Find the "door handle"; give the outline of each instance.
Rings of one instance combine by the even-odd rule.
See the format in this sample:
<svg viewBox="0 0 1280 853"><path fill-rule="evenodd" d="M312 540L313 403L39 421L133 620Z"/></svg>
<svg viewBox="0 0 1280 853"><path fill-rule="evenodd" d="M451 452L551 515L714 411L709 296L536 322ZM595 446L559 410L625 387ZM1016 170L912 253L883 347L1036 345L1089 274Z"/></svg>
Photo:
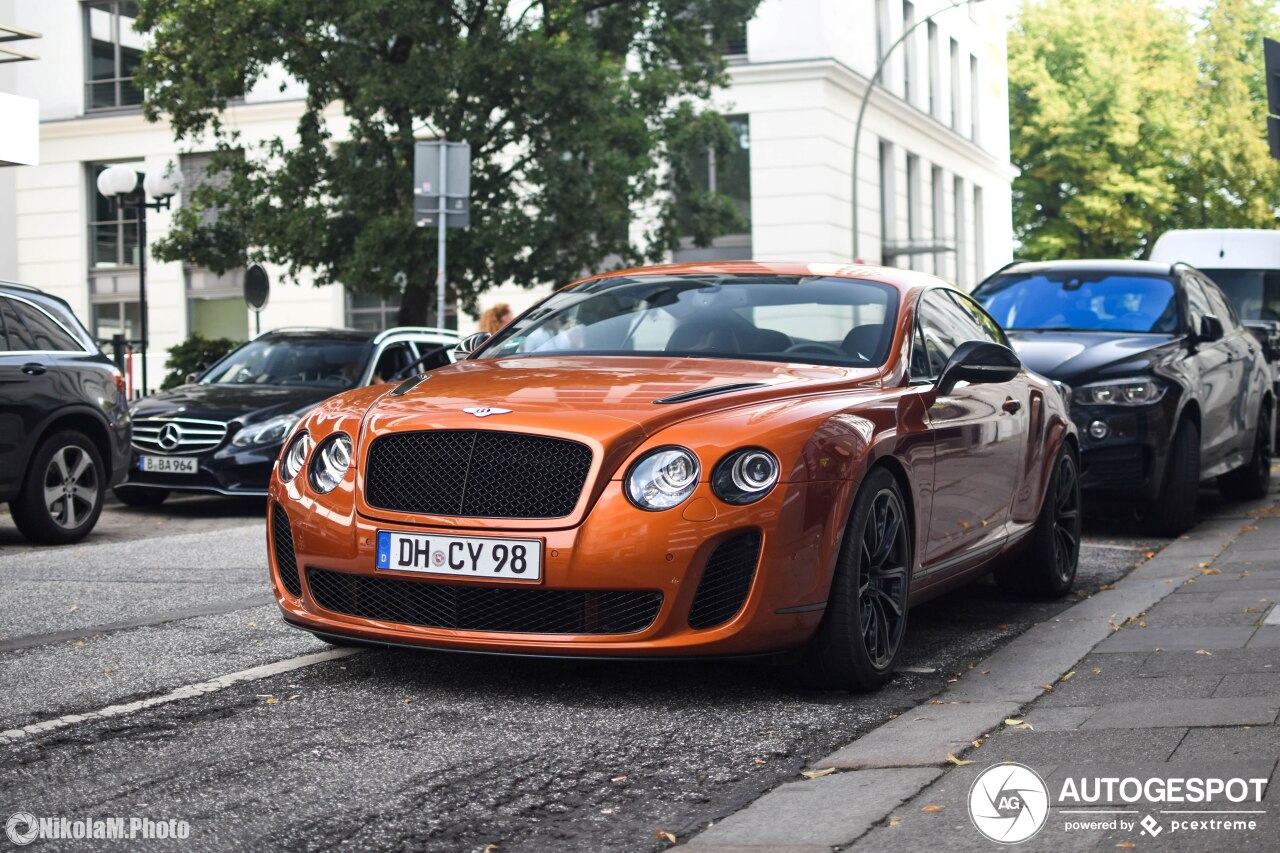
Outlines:
<svg viewBox="0 0 1280 853"><path fill-rule="evenodd" d="M38 376L46 373L46 367L42 364L35 362L22 364L21 371L25 374L32 376Z"/></svg>
<svg viewBox="0 0 1280 853"><path fill-rule="evenodd" d="M1004 411L1011 414L1017 413L1022 407L1020 402L1011 398L1007 398L1002 405L1003 412Z"/></svg>

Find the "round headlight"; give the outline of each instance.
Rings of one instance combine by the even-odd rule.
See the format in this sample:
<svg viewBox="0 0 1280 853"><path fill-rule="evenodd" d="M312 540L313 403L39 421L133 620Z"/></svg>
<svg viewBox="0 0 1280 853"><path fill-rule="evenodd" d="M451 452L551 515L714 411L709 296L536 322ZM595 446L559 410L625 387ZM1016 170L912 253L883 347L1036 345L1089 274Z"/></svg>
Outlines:
<svg viewBox="0 0 1280 853"><path fill-rule="evenodd" d="M780 466L776 457L768 451L761 448L745 448L730 453L716 465L711 479L713 492L724 502L736 505L748 504L763 498L779 480Z"/></svg>
<svg viewBox="0 0 1280 853"><path fill-rule="evenodd" d="M309 470L309 478L312 486L318 493L323 494L330 492L344 479L353 459L353 447L350 437L344 433L336 433L323 440L318 446L313 456Z"/></svg>
<svg viewBox="0 0 1280 853"><path fill-rule="evenodd" d="M311 447L311 441L308 433L304 430L294 437L286 447L281 456L279 466L279 471L281 479L286 482L290 481L302 470Z"/></svg>
<svg viewBox="0 0 1280 853"><path fill-rule="evenodd" d="M642 509L652 511L664 510L676 506L690 496L697 486L700 469L697 457L690 451L680 447L666 447L653 450L637 461L632 467L626 478L626 492L633 504Z"/></svg>

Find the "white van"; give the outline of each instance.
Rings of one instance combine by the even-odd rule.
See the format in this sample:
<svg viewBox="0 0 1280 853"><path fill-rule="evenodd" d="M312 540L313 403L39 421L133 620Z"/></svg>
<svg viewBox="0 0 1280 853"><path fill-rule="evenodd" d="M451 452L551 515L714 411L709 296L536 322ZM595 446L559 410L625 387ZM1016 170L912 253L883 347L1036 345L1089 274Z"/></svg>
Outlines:
<svg viewBox="0 0 1280 853"><path fill-rule="evenodd" d="M1247 323L1280 322L1280 230L1248 229L1191 229L1169 231L1159 237L1152 250L1151 260L1168 263L1185 262L1211 277L1231 300L1242 320Z"/></svg>

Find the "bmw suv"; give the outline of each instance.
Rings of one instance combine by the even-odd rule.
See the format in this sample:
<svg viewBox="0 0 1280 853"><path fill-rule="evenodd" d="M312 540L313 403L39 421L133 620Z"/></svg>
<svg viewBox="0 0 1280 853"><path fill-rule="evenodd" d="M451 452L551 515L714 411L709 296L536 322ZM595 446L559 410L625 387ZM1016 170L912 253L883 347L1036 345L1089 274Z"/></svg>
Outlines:
<svg viewBox="0 0 1280 853"><path fill-rule="evenodd" d="M24 537L39 543L66 544L81 540L94 528L101 512L106 488L125 477L129 460L130 423L123 375L101 351L65 301L30 287L0 280L0 502L8 502L13 520Z"/></svg>

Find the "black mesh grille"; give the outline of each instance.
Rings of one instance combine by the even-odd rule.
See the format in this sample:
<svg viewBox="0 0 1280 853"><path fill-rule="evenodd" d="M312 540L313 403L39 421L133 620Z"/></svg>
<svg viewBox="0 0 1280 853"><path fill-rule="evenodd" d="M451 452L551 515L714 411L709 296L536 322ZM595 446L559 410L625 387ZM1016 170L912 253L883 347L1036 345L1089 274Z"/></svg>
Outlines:
<svg viewBox="0 0 1280 853"><path fill-rule="evenodd" d="M391 434L377 439L369 450L366 479L366 499L371 506L394 511L449 516L501 518L554 518L569 515L578 501L590 468L593 453L586 445L562 439L503 432L462 430L440 430Z"/></svg>
<svg viewBox="0 0 1280 853"><path fill-rule="evenodd" d="M761 546L760 532L750 532L738 535L723 542L713 551L702 574L689 615L689 625L697 629L713 627L729 621L741 608L745 602L755 574Z"/></svg>
<svg viewBox="0 0 1280 853"><path fill-rule="evenodd" d="M1147 477L1144 453L1140 447L1118 447L1089 451L1083 456L1084 470L1082 476L1082 485L1087 486L1120 484L1118 485L1137 484L1143 482Z"/></svg>
<svg viewBox="0 0 1280 853"><path fill-rule="evenodd" d="M476 631L569 634L623 634L641 632L654 622L663 601L660 592L628 591L577 591L457 586L343 573L316 568L306 569L311 598L324 609L346 615L426 627Z"/></svg>
<svg viewBox="0 0 1280 853"><path fill-rule="evenodd" d="M272 541L277 571L281 581L287 591L296 598L301 595L301 585L296 560L290 522L285 511L276 503L272 509Z"/></svg>

